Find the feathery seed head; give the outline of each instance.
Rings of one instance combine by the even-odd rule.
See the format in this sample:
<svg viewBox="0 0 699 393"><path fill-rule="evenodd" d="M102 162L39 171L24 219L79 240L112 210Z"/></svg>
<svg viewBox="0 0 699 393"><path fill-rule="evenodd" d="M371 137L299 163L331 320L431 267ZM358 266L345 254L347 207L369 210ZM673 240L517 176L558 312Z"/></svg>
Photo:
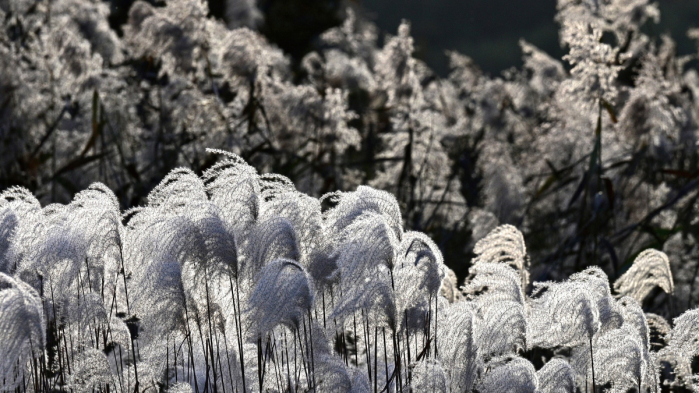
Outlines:
<svg viewBox="0 0 699 393"><path fill-rule="evenodd" d="M283 324L293 329L299 329L303 320L312 308L314 299L314 289L310 278L303 267L295 261L284 258L278 258L263 266L256 284L249 298L249 310L252 314L251 320L256 326L256 330L261 337L279 324Z"/></svg>
<svg viewBox="0 0 699 393"><path fill-rule="evenodd" d="M641 304L644 298L657 286L667 293L672 294L674 290L674 286L672 273L667 255L661 251L649 249L642 252L637 256L632 265L624 274L615 281L614 286L615 290L621 294L631 296Z"/></svg>

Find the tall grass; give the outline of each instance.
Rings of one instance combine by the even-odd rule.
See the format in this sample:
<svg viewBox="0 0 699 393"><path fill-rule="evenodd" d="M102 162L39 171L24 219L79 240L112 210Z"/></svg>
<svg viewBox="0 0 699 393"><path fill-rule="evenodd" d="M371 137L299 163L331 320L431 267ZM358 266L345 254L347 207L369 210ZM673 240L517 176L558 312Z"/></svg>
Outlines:
<svg viewBox="0 0 699 393"><path fill-rule="evenodd" d="M604 271L591 267L561 282L529 283L527 251L520 232L512 226L500 226L476 245L477 254L465 285L459 291L449 279L439 248L423 233L404 231L395 197L367 186L348 193L335 193L319 200L297 192L283 176L260 175L235 154L213 151L224 157L201 177L184 168L170 173L148 196L148 204L122 214L111 191L98 183L76 195L71 204L41 206L24 188L7 189L0 200L7 245L0 274L0 365L3 392L93 391L144 392L151 390L209 392L392 392L431 391L449 392L556 391L576 388L582 391L658 391L664 383L677 389L694 387L691 361L697 355L695 309L677 318L672 331L655 333L640 305L654 287L673 295L674 285L666 255L652 249L638 257L631 269L611 287ZM661 334L662 345L651 345L651 334ZM670 374L658 371L669 366Z"/></svg>

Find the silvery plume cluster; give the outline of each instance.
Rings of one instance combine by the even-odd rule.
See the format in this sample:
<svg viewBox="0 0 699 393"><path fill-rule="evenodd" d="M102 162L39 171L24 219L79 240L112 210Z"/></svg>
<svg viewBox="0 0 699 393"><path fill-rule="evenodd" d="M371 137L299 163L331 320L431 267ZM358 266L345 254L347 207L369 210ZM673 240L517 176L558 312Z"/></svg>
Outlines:
<svg viewBox="0 0 699 393"><path fill-rule="evenodd" d="M134 206L171 170L184 165L199 174L213 163L204 148L217 148L236 153L262 172L277 172L291 179L301 192L317 197L334 190L351 191L364 183L396 195L406 227L429 233L450 257L470 254L477 240L499 225L513 224L523 232L533 257L532 275L542 280L561 279L595 264L617 279L640 251L650 247L665 250L674 266L678 310L690 308L699 300L697 226L699 77L692 65L696 56L677 56L672 38L647 34L660 16L657 7L646 0L557 1L560 41L568 54L557 60L527 42L521 42L523 66L496 77L485 76L467 56L450 52L451 75L441 79L413 55L414 45L407 21L379 43L376 27L349 8L343 23L319 35L303 59L292 59L255 29L262 15L251 0L228 0L226 23L211 17L203 0L166 0L157 6L136 0L118 33L108 24L109 6L99 0L0 1L0 179L5 187L23 183L42 201L69 201L73 194L99 181L113 190L122 209ZM460 277L467 274L467 264L450 265ZM652 293L648 301L655 307L662 306Z"/></svg>
<svg viewBox="0 0 699 393"><path fill-rule="evenodd" d="M42 205L25 188L15 187L0 193L0 390L8 392L454 392L659 392L662 386L679 391L699 391L699 378L692 363L699 354L699 309L690 310L671 321L643 311L640 304L653 289L673 293L674 286L668 258L663 252L651 249L639 254L631 267L611 287L604 271L593 266L558 282L529 282L529 259L521 232L509 224L497 227L477 243L469 277L458 289L453 274L444 264L439 248L423 233L404 230L398 202L391 194L364 185L352 192L334 192L317 199L299 192L285 176L259 173L233 153L212 150L222 158L200 177L184 167L172 171L149 193L146 205L121 212L114 194L100 182L90 186L67 204Z"/></svg>
<svg viewBox="0 0 699 393"><path fill-rule="evenodd" d="M290 59L255 30L245 27L230 29L220 21L207 17L208 7L203 0L170 0L161 8L139 0L132 5L121 38L107 24L108 6L100 1L58 0L42 3L24 1L0 2L0 96L0 136L9 153L2 158L3 181L35 179L29 186L43 196L61 198L89 185L92 179L113 187L122 204L132 204L172 169L182 165L198 170L207 166L205 148L216 147L235 152L262 170L286 173L307 193L317 196L336 189L350 189L368 182L383 189L397 177L400 196L427 219L435 216L435 201L444 200L439 217L463 215L464 204L458 180L448 176L448 159L440 142L444 117L433 107L439 99L437 92L423 92L407 24L382 50L375 47L376 36L371 27L364 27L349 10L346 23L323 34L322 40L328 48L323 54L312 53L302 60L306 78L295 84ZM229 7L240 20L255 13L241 11L244 2L231 0ZM398 159L394 153L408 148L408 156ZM229 23L234 26L250 24L237 19ZM377 146L375 153L368 148L367 143ZM370 127L377 128L368 136L365 131Z"/></svg>

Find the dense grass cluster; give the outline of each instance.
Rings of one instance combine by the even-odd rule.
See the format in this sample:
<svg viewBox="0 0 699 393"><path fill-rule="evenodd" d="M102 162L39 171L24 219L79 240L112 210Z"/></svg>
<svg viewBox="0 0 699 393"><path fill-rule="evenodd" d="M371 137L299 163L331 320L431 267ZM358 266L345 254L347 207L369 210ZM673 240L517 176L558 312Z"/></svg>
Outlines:
<svg viewBox="0 0 699 393"><path fill-rule="evenodd" d="M694 361L699 354L699 309L689 310L671 321L643 311L640 304L654 290L673 294L674 284L668 257L658 250L645 250L612 286L603 270L593 266L558 282L530 282L529 260L522 235L513 225L499 226L477 243L469 277L459 289L453 273L445 265L438 247L425 234L404 230L399 206L392 194L363 186L352 192L335 192L316 199L300 192L283 175L259 174L235 154L213 151L223 157L200 177L187 169L175 169L150 193L144 206L121 212L115 195L99 182L77 194L69 204L42 205L24 188L11 188L0 194L0 388L8 392L154 392L547 392L622 392L699 391Z"/></svg>
<svg viewBox="0 0 699 393"><path fill-rule="evenodd" d="M31 190L42 203L69 202L75 193L98 181L112 189L122 210L143 204L145 195L172 169L183 166L200 175L215 162L204 150L209 147L235 152L260 171L278 173L291 179L300 191L317 198L334 190L349 191L365 184L396 196L406 228L430 234L459 278L466 277L476 241L500 224L512 224L522 231L532 257L531 275L538 280L559 280L597 264L614 280L622 275L641 251L652 247L668 253L675 278L678 313L698 304L699 286L694 284L699 270L699 153L699 78L696 55L678 56L671 38L653 33L659 10L647 0L557 1L557 20L566 56L557 60L526 42L521 42L523 66L498 76L485 75L467 56L450 52L451 74L442 79L414 56L415 48L408 21L383 39L355 6L337 16L340 23L315 36L303 53L288 54L268 41L254 0L227 0L226 22L214 17L205 0L136 1L122 12L123 22L116 25L107 3L95 0L0 0L0 189L21 185ZM651 292L645 308L660 313L664 301Z"/></svg>
<svg viewBox="0 0 699 393"><path fill-rule="evenodd" d="M335 26L316 36L303 52L289 56L266 39L255 0L226 0L226 22L216 18L204 0L133 1L122 24L115 25L107 4L99 0L0 0L0 191L0 299L0 391L29 392L304 392L699 392L699 79L697 55L677 56L672 38L651 34L660 12L647 0L557 0L557 20L566 56L557 60L522 40L523 67L491 78L464 55L450 52L451 74L441 79L416 57L408 21L382 40L352 1Z"/></svg>

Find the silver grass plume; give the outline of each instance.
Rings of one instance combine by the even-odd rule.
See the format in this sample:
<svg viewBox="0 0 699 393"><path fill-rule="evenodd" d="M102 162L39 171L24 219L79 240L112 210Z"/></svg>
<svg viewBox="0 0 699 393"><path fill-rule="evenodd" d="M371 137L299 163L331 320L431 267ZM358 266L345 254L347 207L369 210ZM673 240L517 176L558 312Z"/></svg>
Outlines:
<svg viewBox="0 0 699 393"><path fill-rule="evenodd" d="M529 281L529 272L528 274L529 260L526 252L526 248L521 232L511 225L506 224L498 227L493 230L485 237L477 242L473 251L477 256L472 262L473 264L484 263L505 263L516 269L519 273L521 277L522 287L525 289Z"/></svg>
<svg viewBox="0 0 699 393"><path fill-rule="evenodd" d="M533 365L525 359L517 357L506 357L504 358L494 359L488 366L490 369L478 384L478 391L484 393L533 393L537 392L538 386L538 381L536 372Z"/></svg>
<svg viewBox="0 0 699 393"><path fill-rule="evenodd" d="M23 187L15 186L7 189L0 193L0 206L6 206L10 207L20 215L24 215L33 211L41 210L41 205L35 196L27 189Z"/></svg>
<svg viewBox="0 0 699 393"><path fill-rule="evenodd" d="M21 374L27 360L24 356L30 353L38 357L43 351L46 343L46 323L45 323L42 303L38 293L31 287L22 281L0 272L0 374L5 378L14 375L13 368L18 364L20 368L19 373Z"/></svg>
<svg viewBox="0 0 699 393"><path fill-rule="evenodd" d="M84 243L85 255L80 255L84 260L84 265L88 271L85 280L89 279L88 286L92 291L100 292L104 282L108 282L107 291L103 296L107 296L115 290L112 283L115 281L121 266L124 230L122 224L119 203L116 197L108 187L100 183L93 183L87 189L76 194L72 201L67 207L65 212L67 219L66 226L75 229Z"/></svg>
<svg viewBox="0 0 699 393"><path fill-rule="evenodd" d="M427 359L419 362L413 366L412 375L411 392L416 392L446 393L450 391L449 388L447 378L447 374L441 364L437 361L431 359Z"/></svg>
<svg viewBox="0 0 699 393"><path fill-rule="evenodd" d="M596 300L589 288L585 285L571 281L560 283L549 282L545 283L535 283L530 304L530 309L528 317L529 326L527 342L530 348L534 347L551 348L560 346L571 347L581 345L589 341L600 328L599 312Z"/></svg>
<svg viewBox="0 0 699 393"><path fill-rule="evenodd" d="M191 71L195 67L199 52L206 39L205 34L201 26L205 21L208 10L206 3L199 1L169 1L165 7L153 7L146 2L138 1L130 10L128 24L124 26L125 40L136 57L145 57L150 56L163 59L174 63L171 71L174 75L175 70L186 73Z"/></svg>
<svg viewBox="0 0 699 393"><path fill-rule="evenodd" d="M315 198L308 196L293 189L288 191L276 192L267 197L263 203L259 219L263 221L269 218L276 217L284 218L291 223L297 236L300 251L299 262L307 266L310 256L313 252L317 243L323 243L321 237L323 236L322 229L323 225L320 202Z"/></svg>
<svg viewBox="0 0 699 393"><path fill-rule="evenodd" d="M654 350L658 350L658 346L662 348L666 346L672 329L670 325L666 319L659 315L652 313L645 313L646 322L650 332L660 341L652 344Z"/></svg>
<svg viewBox="0 0 699 393"><path fill-rule="evenodd" d="M266 201L270 201L275 197L280 194L297 191L294 184L288 177L282 175L271 173L267 173L259 176L260 186L261 186L260 191L262 199Z"/></svg>
<svg viewBox="0 0 699 393"><path fill-rule="evenodd" d="M323 291L330 288L334 285L339 283L339 275L335 273L338 268L337 261L340 255L334 250L335 244L325 236L322 235L315 239L316 244L308 256L307 265L308 273L312 276L318 290Z"/></svg>
<svg viewBox="0 0 699 393"><path fill-rule="evenodd" d="M209 195L212 202L221 208L220 214L222 218L233 231L238 238L245 239L259 216L260 202L259 194L261 188L257 171L237 155L228 152L207 148L207 152L223 155L225 159L221 160L205 171L202 177L206 186L206 191Z"/></svg>
<svg viewBox="0 0 699 393"><path fill-rule="evenodd" d="M521 286L521 276L511 267L505 264L480 262L472 266L470 272L473 277L462 289L466 299L471 300L477 305L479 317L476 324L476 334L481 355L488 359L492 357L514 354L526 348L527 320L526 316L525 299Z"/></svg>
<svg viewBox="0 0 699 393"><path fill-rule="evenodd" d="M673 320L674 326L670 334L668 346L661 350L659 354L662 358L670 361L678 378L691 386L695 389L699 389L699 377L696 375L692 375L692 361L695 356L699 355L699 309L696 308L685 312L681 315Z"/></svg>
<svg viewBox="0 0 699 393"><path fill-rule="evenodd" d="M0 193L0 206L3 218L2 241L8 242L7 247L0 262L0 271L9 274L13 274L22 260L33 248L38 242L37 236L44 230L44 217L40 203L25 187L12 187Z"/></svg>
<svg viewBox="0 0 699 393"><path fill-rule="evenodd" d="M131 335L125 322L121 319L113 315L109 321L109 328L110 334L108 343L112 343L117 344L122 348L127 351L130 345Z"/></svg>
<svg viewBox="0 0 699 393"><path fill-rule="evenodd" d="M523 305L525 304L525 297L521 283L521 276L511 267L505 264L483 263L479 263L472 266L469 271L471 277L461 289L463 294L466 299L475 301L488 307L494 302L503 301L513 301Z"/></svg>
<svg viewBox="0 0 699 393"><path fill-rule="evenodd" d="M394 293L391 284L390 272L385 266L381 265L365 271L357 277L348 278L340 283L343 296L334 308L331 318L344 318L360 310L364 310L369 313L370 320L377 326L387 326L395 330L398 316Z"/></svg>
<svg viewBox="0 0 699 393"><path fill-rule="evenodd" d="M344 393L352 390L352 380L350 374L350 366L346 366L340 357L330 354L323 354L315 358L317 365L315 369L316 379L316 390L319 391L333 393Z"/></svg>
<svg viewBox="0 0 699 393"><path fill-rule="evenodd" d="M17 215L8 207L0 203L0 272L9 273L10 267L8 251L10 250L12 243L12 237L14 234L19 223Z"/></svg>
<svg viewBox="0 0 699 393"><path fill-rule="evenodd" d="M332 233L340 233L346 227L356 220L360 216L369 213L379 214L394 233L396 238L400 241L403 232L401 211L396 199L392 194L366 186L359 186L356 191L349 193L336 193L331 196L331 199L337 202L337 205L325 213L325 219L329 224L328 230Z"/></svg>
<svg viewBox="0 0 699 393"><path fill-rule="evenodd" d="M49 205L44 210L45 220L41 233L37 238L37 242L29 252L23 256L16 273L37 288L40 288L40 281L44 280L46 288L55 294L55 302L61 304L69 304L75 301L79 290L78 281L87 278L87 271L89 271L88 246L88 240L89 232L84 227L73 225L69 216L67 207L57 205L53 206Z"/></svg>
<svg viewBox="0 0 699 393"><path fill-rule="evenodd" d="M189 170L177 169L150 193L148 205L133 209L120 218L118 201L105 185L93 184L66 205L55 204L42 208L25 189L3 193L0 202L0 229L6 235L3 262L16 276L4 275L0 296L19 296L19 287L26 287L42 327L31 334L48 336L55 320L62 323L59 335L73 341L60 355L69 355L73 369L64 380L75 391L112 389L121 384L132 392L137 368L142 390L160 386L169 391L179 389L184 379L203 390L236 391L242 387L242 359L245 363L245 378L254 392L258 375L267 389L365 392L373 390L365 367L376 367L381 388L397 392L402 377L403 389L447 391L532 391L539 380L541 392L565 390L572 385L572 370L576 370L579 388L590 371L592 351L598 385L610 382L616 391L640 387L645 391L659 384L658 361L650 349L650 328L669 331L662 319L646 315L632 296L613 298L605 272L591 267L560 283L536 283L531 297L525 296L522 272L527 270L527 255L519 233L513 228L502 227L481 242L465 288L467 300L447 299L439 296L447 270L437 246L423 234L403 231L399 210L388 195L366 187L354 193L334 193L319 200L299 193L289 179L276 175L260 175L235 154L225 153L225 158L200 178ZM694 386L690 363L696 354L694 320L683 324L679 317L667 348L660 353L678 375L677 385ZM38 362L45 344L25 337L7 371L11 385L30 375L32 355ZM552 359L535 375L529 363L514 356L524 349L539 347L571 352L571 363ZM341 329L360 359L343 359L331 349L333 329ZM384 326L392 330L378 362L365 359ZM403 363L407 350L403 337L415 351L412 365ZM284 369L291 363L287 348L298 362L293 372ZM4 330L16 319L0 318ZM326 296L321 311L316 303L320 295ZM238 276L238 262L243 263L243 277ZM9 303L2 301L0 308L4 314ZM324 201L333 206L321 213ZM67 371L50 360L55 370ZM102 279L107 293L99 292Z"/></svg>
<svg viewBox="0 0 699 393"><path fill-rule="evenodd" d="M299 329L304 319L313 306L314 298L314 289L311 281L304 268L295 261L288 259L281 258L274 260L262 267L256 284L249 298L249 311L254 316L249 319L254 322L256 330L261 337L280 323L294 329Z"/></svg>
<svg viewBox="0 0 699 393"><path fill-rule="evenodd" d="M87 393L102 389L111 384L115 384L115 378L111 371L109 362L107 357L103 351L92 348L87 348L75 357L73 368L67 383L69 389L79 393Z"/></svg>
<svg viewBox="0 0 699 393"><path fill-rule="evenodd" d="M109 315L98 292L89 292L81 295L80 300L68 303L63 308L64 317L71 319L67 324L78 336L84 338L85 343L89 342L92 345L96 345L93 338L94 330L98 326L106 326L109 322Z"/></svg>
<svg viewBox="0 0 699 393"><path fill-rule="evenodd" d="M642 252L637 256L632 265L626 272L615 281L614 285L614 289L621 294L631 296L641 304L644 298L656 287L660 287L665 293L672 294L674 290L674 286L673 279L668 257L664 252L653 249L649 249Z"/></svg>
<svg viewBox="0 0 699 393"><path fill-rule="evenodd" d="M442 284L446 268L443 263L441 253L437 246L425 234L414 232L406 232L397 252L397 261L392 273L394 288L398 310L400 314L419 304L428 303L437 296ZM405 321L401 318L401 324Z"/></svg>
<svg viewBox="0 0 699 393"><path fill-rule="evenodd" d="M655 321L654 323L661 323L665 321L660 317L654 318L650 315L645 313L639 303L634 299L630 297L624 297L619 300L621 308L621 314L623 318L622 328L636 332L637 338L640 342L642 346L641 351L645 365L645 372L642 378L642 383L648 388L658 386L659 382L659 364L656 352L651 352L651 343L650 339L651 331L651 323L648 317Z"/></svg>
<svg viewBox="0 0 699 393"><path fill-rule="evenodd" d="M524 306L520 303L513 301L500 301L490 305L489 307L482 307L480 311L481 318L477 319L475 333L479 348L479 352L486 360L496 357L507 355L513 355L527 348L527 320Z"/></svg>
<svg viewBox="0 0 699 393"><path fill-rule="evenodd" d="M537 376L539 383L539 389L541 393L570 393L575 392L575 375L574 371L568 362L559 358L554 358L547 362L541 369L537 371Z"/></svg>
<svg viewBox="0 0 699 393"><path fill-rule="evenodd" d="M208 200L203 180L199 177L191 170L187 168L178 168L169 172L165 177L147 196L148 206L153 207L162 207L174 212L179 211L189 203Z"/></svg>
<svg viewBox="0 0 699 393"><path fill-rule="evenodd" d="M421 296L412 296L394 292L397 302L396 309L399 314L397 314L401 334L404 329L412 338L417 334L425 334L425 329L430 323L430 317L435 307L432 299ZM402 291L405 285L401 283L406 280L399 280L397 288ZM412 302L406 306L406 300L412 298Z"/></svg>
<svg viewBox="0 0 699 393"><path fill-rule="evenodd" d="M475 305L465 300L448 305L439 321L440 339L437 344L439 348L439 357L444 365L448 378L449 389L453 391L470 392L478 379L483 368L483 360L479 353L478 344L476 340L475 320L477 310Z"/></svg>
<svg viewBox="0 0 699 393"><path fill-rule="evenodd" d="M215 51L214 58L227 78L234 79L241 78L246 81L253 82L265 78L269 74L283 75L287 69L289 61L279 49L268 44L264 36L257 32L244 27L230 31L226 31Z"/></svg>
<svg viewBox="0 0 699 393"><path fill-rule="evenodd" d="M337 263L342 285L345 286L361 278L368 272L379 266L385 266L390 272L394 267L399 241L385 220L385 216L375 213L366 213L355 218L352 223L343 228L339 237L340 244L335 248L338 255Z"/></svg>
<svg viewBox="0 0 699 393"><path fill-rule="evenodd" d="M241 261L241 271L248 279L253 279L257 274L266 264L278 259L286 259L295 261L299 261L301 256L296 233L293 226L287 219L280 217L270 217L266 221L260 222L254 228L246 245L247 252L246 258Z"/></svg>
<svg viewBox="0 0 699 393"><path fill-rule="evenodd" d="M637 336L643 345L646 351L650 351L650 330L646 319L646 315L638 301L631 297L622 297L619 301L621 308L621 312L623 319L622 327L628 327L636 331Z"/></svg>
<svg viewBox="0 0 699 393"><path fill-rule="evenodd" d="M442 285L440 289L440 295L447 299L451 303L461 300L462 297L458 287L458 283L456 274L453 270L445 266L446 268L446 272L445 277L442 281Z"/></svg>
<svg viewBox="0 0 699 393"><path fill-rule="evenodd" d="M193 389L191 385L192 384L180 382L169 387L168 392L169 393L193 393Z"/></svg>
<svg viewBox="0 0 699 393"><path fill-rule="evenodd" d="M129 247L126 256L126 268L130 270L132 284L130 296L134 313L144 321L144 325L163 333L182 325L187 295L184 288L183 271L186 264L201 260L206 254L201 234L195 224L190 220L182 216L160 217L155 209L154 216L147 222L132 228L133 221L129 223Z"/></svg>
<svg viewBox="0 0 699 393"><path fill-rule="evenodd" d="M539 93L545 95L549 95L553 93L558 85L566 76L566 72L561 62L551 57L543 51L521 38L519 44L523 54L524 68L533 74L529 83Z"/></svg>
<svg viewBox="0 0 699 393"><path fill-rule="evenodd" d="M418 269L421 277L418 285L420 289L424 290L431 296L436 295L442 286L442 280L444 279L446 268L443 261L443 257L439 248L426 234L419 232L409 231L404 233L399 247L397 251L399 263L406 264L410 264Z"/></svg>
<svg viewBox="0 0 699 393"><path fill-rule="evenodd" d="M575 273L569 277L569 281L575 283L585 286L596 300L597 306L599 313L600 329L603 331L620 327L622 323L622 319L620 307L611 294L609 283L609 279L602 269L597 266L593 266L587 268L581 272Z"/></svg>
<svg viewBox="0 0 699 393"><path fill-rule="evenodd" d="M611 384L613 392L624 392L635 388L639 391L644 391L642 387L646 384L644 378L647 366L647 352L635 331L630 327L623 327L603 333L595 342L594 363L597 385ZM586 349L580 357L589 361L589 354Z"/></svg>
<svg viewBox="0 0 699 393"><path fill-rule="evenodd" d="M231 230L221 216L221 208L209 201L190 205L187 216L194 224L201 234L205 251L205 255L195 267L196 274L207 279L212 279L222 277L226 280L230 277L236 277L238 273L238 248L235 237Z"/></svg>
<svg viewBox="0 0 699 393"><path fill-rule="evenodd" d="M425 318L424 316L434 305L433 297L424 290L424 286L425 277L420 274L420 270L410 264L401 264L396 266L392 273L394 294L398 315L408 314L403 318L399 319L401 328L420 330L424 329Z"/></svg>

